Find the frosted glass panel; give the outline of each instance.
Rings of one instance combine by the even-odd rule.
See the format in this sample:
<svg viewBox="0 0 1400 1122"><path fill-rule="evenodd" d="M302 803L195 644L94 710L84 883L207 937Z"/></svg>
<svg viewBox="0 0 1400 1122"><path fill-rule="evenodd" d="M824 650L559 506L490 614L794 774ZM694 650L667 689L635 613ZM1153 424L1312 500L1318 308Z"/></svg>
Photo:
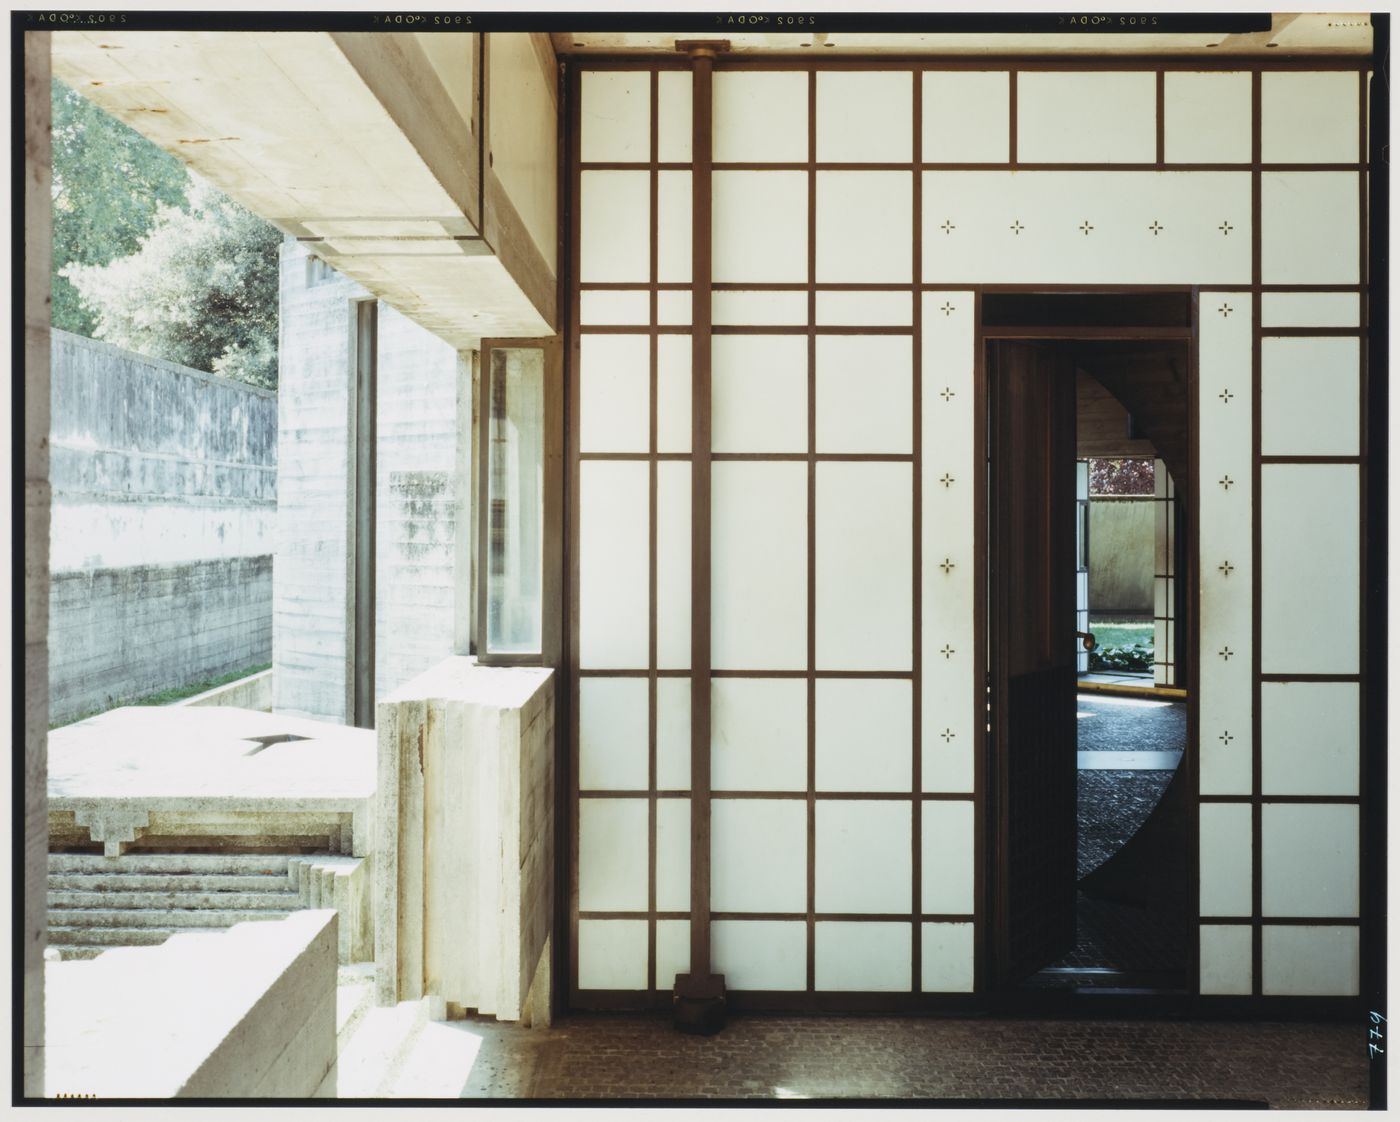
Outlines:
<svg viewBox="0 0 1400 1122"><path fill-rule="evenodd" d="M585 668L644 668L648 661L649 600L648 549L648 467L645 463L586 461L579 465L580 514L579 533L580 568L579 627L580 665Z"/></svg>
<svg viewBox="0 0 1400 1122"><path fill-rule="evenodd" d="M912 322L912 300L909 293L876 291L820 291L816 293L817 324L845 326L909 326Z"/></svg>
<svg viewBox="0 0 1400 1122"><path fill-rule="evenodd" d="M807 931L805 922L752 920L748 921L714 921L711 926L713 970L724 975L727 988L735 990L803 990L806 984Z"/></svg>
<svg viewBox="0 0 1400 1122"><path fill-rule="evenodd" d="M1239 916L1252 914L1252 835L1253 807L1244 803L1204 803L1199 807L1200 883L1200 914L1204 916Z"/></svg>
<svg viewBox="0 0 1400 1122"><path fill-rule="evenodd" d="M912 338L895 336L830 335L816 338L816 450L827 453L911 453L913 444L912 389Z"/></svg>
<svg viewBox="0 0 1400 1122"><path fill-rule="evenodd" d="M648 682L642 678L582 678L579 682L579 787L584 790L645 790L648 782Z"/></svg>
<svg viewBox="0 0 1400 1122"><path fill-rule="evenodd" d="M664 677L657 680L656 704L657 708L657 784L659 790L689 790L691 782L690 748L691 740L690 679Z"/></svg>
<svg viewBox="0 0 1400 1122"><path fill-rule="evenodd" d="M1252 78L1248 72L1185 72L1167 71L1164 80L1164 155L1168 163L1249 163L1252 158Z"/></svg>
<svg viewBox="0 0 1400 1122"><path fill-rule="evenodd" d="M648 843L648 805L645 799L618 799L586 798L579 801L579 849L578 866L580 911L645 911L647 907Z"/></svg>
<svg viewBox="0 0 1400 1122"><path fill-rule="evenodd" d="M1359 471L1355 465L1267 464L1261 468L1261 616L1262 671L1266 673L1356 673L1359 667Z"/></svg>
<svg viewBox="0 0 1400 1122"><path fill-rule="evenodd" d="M806 862L807 808L804 800L772 800L717 799L711 804L712 906L715 911L782 912L803 912L806 908Z"/></svg>
<svg viewBox="0 0 1400 1122"><path fill-rule="evenodd" d="M976 497L974 485L974 300L970 292L943 292L923 294L922 496L922 618L924 653L922 661L922 780L925 791L970 792L973 788L973 737L976 715L973 652L976 590L972 544ZM950 573L940 567L945 557L954 563Z"/></svg>
<svg viewBox="0 0 1400 1122"><path fill-rule="evenodd" d="M1357 806L1344 804L1264 804L1262 826L1262 907L1264 916L1314 916L1347 917L1359 914L1359 819Z"/></svg>
<svg viewBox="0 0 1400 1122"><path fill-rule="evenodd" d="M758 326L800 326L808 323L808 295L806 291L757 291L729 290L712 293L712 322L717 326L739 325Z"/></svg>
<svg viewBox="0 0 1400 1122"><path fill-rule="evenodd" d="M815 896L817 912L854 913L907 913L911 906L912 829L911 806L907 803L841 801L818 801L816 805Z"/></svg>
<svg viewBox="0 0 1400 1122"><path fill-rule="evenodd" d="M1338 172L1264 172L1262 178L1262 277L1265 284L1355 284L1359 277L1359 206L1357 174Z"/></svg>
<svg viewBox="0 0 1400 1122"><path fill-rule="evenodd" d="M589 290L580 293L580 323L584 325L647 325L650 321L650 302L649 293L643 290L622 291L610 290Z"/></svg>
<svg viewBox="0 0 1400 1122"><path fill-rule="evenodd" d="M1354 455L1359 453L1360 342L1357 338L1332 337L1310 338L1263 338L1261 360L1261 420L1262 452L1266 455Z"/></svg>
<svg viewBox="0 0 1400 1122"><path fill-rule="evenodd" d="M662 171L658 173L657 225L658 271L657 279L663 283L689 282L691 278L691 250L693 239L692 214L692 178L690 172Z"/></svg>
<svg viewBox="0 0 1400 1122"><path fill-rule="evenodd" d="M583 334L579 341L579 380L580 392L579 446L582 452L644 452L649 448L650 339L644 335L608 334Z"/></svg>
<svg viewBox="0 0 1400 1122"><path fill-rule="evenodd" d="M585 71L581 74L580 157L583 162L646 162L650 157L650 74L644 71L632 72Z"/></svg>
<svg viewBox="0 0 1400 1122"><path fill-rule="evenodd" d="M970 992L974 989L975 925L968 923L926 923L922 925L921 967L922 973L922 991L927 992Z"/></svg>
<svg viewBox="0 0 1400 1122"><path fill-rule="evenodd" d="M677 975L690 972L690 957L689 920L657 920L656 925L656 984L658 989L663 991L672 989Z"/></svg>
<svg viewBox="0 0 1400 1122"><path fill-rule="evenodd" d="M720 669L805 669L807 661L806 627L807 571L807 464L798 463L715 462L712 469L712 665Z"/></svg>
<svg viewBox="0 0 1400 1122"><path fill-rule="evenodd" d="M817 114L817 162L909 162L912 158L912 72L860 72L825 71L816 74Z"/></svg>
<svg viewBox="0 0 1400 1122"><path fill-rule="evenodd" d="M973 802L959 800L924 801L922 808L921 910L925 914L970 915L974 909L975 822Z"/></svg>
<svg viewBox="0 0 1400 1122"><path fill-rule="evenodd" d="M1265 71L1261 76L1261 154L1264 162L1291 163L1344 163L1358 161L1360 78L1356 71L1274 73Z"/></svg>
<svg viewBox="0 0 1400 1122"><path fill-rule="evenodd" d="M1156 113L1155 74L1147 72L1022 72L1018 76L1018 159L1023 162L1107 162L1144 163L1155 161Z"/></svg>
<svg viewBox="0 0 1400 1122"><path fill-rule="evenodd" d="M1009 75L1005 72L927 72L922 73L922 157L925 162L1005 162L1009 157Z"/></svg>
<svg viewBox="0 0 1400 1122"><path fill-rule="evenodd" d="M1261 685L1262 792L1266 794L1331 795L1355 795L1359 793L1360 690L1356 683L1268 682Z"/></svg>
<svg viewBox="0 0 1400 1122"><path fill-rule="evenodd" d="M1249 302L1232 293L1202 292L1200 298L1199 406L1200 520L1200 790L1208 794L1249 794L1252 790L1252 638L1253 634L1252 571L1252 412L1250 404L1253 335Z"/></svg>
<svg viewBox="0 0 1400 1122"><path fill-rule="evenodd" d="M1339 327L1358 326L1360 322L1360 296L1353 292L1272 292L1262 294L1261 321L1265 327Z"/></svg>
<svg viewBox="0 0 1400 1122"><path fill-rule="evenodd" d="M907 923L819 922L815 925L815 983L818 990L842 991L903 992L911 989L911 962L912 926Z"/></svg>
<svg viewBox="0 0 1400 1122"><path fill-rule="evenodd" d="M658 74L658 157L661 162L690 162L692 158L692 141L693 121L692 98L693 81L690 73L682 71L663 71Z"/></svg>
<svg viewBox="0 0 1400 1122"><path fill-rule="evenodd" d="M912 778L912 690L909 681L823 679L816 682L816 789L820 791L910 791Z"/></svg>
<svg viewBox="0 0 1400 1122"><path fill-rule="evenodd" d="M1326 996L1351 996L1359 993L1359 928L1352 926L1273 926L1265 924L1262 931L1262 992L1267 995Z"/></svg>
<svg viewBox="0 0 1400 1122"><path fill-rule="evenodd" d="M807 158L809 79L807 73L795 72L725 71L713 75L713 159L717 162L805 162Z"/></svg>
<svg viewBox="0 0 1400 1122"><path fill-rule="evenodd" d="M692 390L691 374L692 338L688 335L658 335L657 340L657 451L690 453L692 420L691 410Z"/></svg>
<svg viewBox="0 0 1400 1122"><path fill-rule="evenodd" d="M712 789L750 791L805 790L807 785L807 683L798 679L763 679L719 678L712 681L711 729L712 745Z"/></svg>
<svg viewBox="0 0 1400 1122"><path fill-rule="evenodd" d="M801 336L723 335L712 339L712 450L716 452L790 452L807 450L807 339Z"/></svg>
<svg viewBox="0 0 1400 1122"><path fill-rule="evenodd" d="M1246 172L1086 172L1066 171L932 171L924 173L923 265L924 281L961 284L985 283L1248 284L1252 276L1250 175Z"/></svg>
<svg viewBox="0 0 1400 1122"><path fill-rule="evenodd" d="M649 174L643 171L585 171L580 174L580 258L579 279L583 282L648 282L650 275L650 195Z"/></svg>
<svg viewBox="0 0 1400 1122"><path fill-rule="evenodd" d="M656 904L659 911L690 911L690 801L686 799L657 799L657 811Z"/></svg>
<svg viewBox="0 0 1400 1122"><path fill-rule="evenodd" d="M585 990L645 990L647 986L647 922L643 920L580 920L578 924L579 988Z"/></svg>
<svg viewBox="0 0 1400 1122"><path fill-rule="evenodd" d="M807 282L807 175L802 172L770 171L717 171L713 173L713 282Z"/></svg>
<svg viewBox="0 0 1400 1122"><path fill-rule="evenodd" d="M657 479L657 665L659 669L684 669L689 667L691 652L691 469L689 463L661 461L656 465Z"/></svg>
<svg viewBox="0 0 1400 1122"><path fill-rule="evenodd" d="M816 467L816 662L823 669L909 670L912 658L912 471L907 463L821 463Z"/></svg>
<svg viewBox="0 0 1400 1122"><path fill-rule="evenodd" d="M909 283L912 265L912 175L907 172L820 171L816 175L816 278L819 283Z"/></svg>
<svg viewBox="0 0 1400 1122"><path fill-rule="evenodd" d="M690 291L665 290L657 293L657 322L661 325L690 325L692 318L692 300Z"/></svg>
<svg viewBox="0 0 1400 1122"><path fill-rule="evenodd" d="M1250 994L1253 988L1252 973L1253 929L1248 925L1203 925L1200 929L1200 990L1201 994Z"/></svg>

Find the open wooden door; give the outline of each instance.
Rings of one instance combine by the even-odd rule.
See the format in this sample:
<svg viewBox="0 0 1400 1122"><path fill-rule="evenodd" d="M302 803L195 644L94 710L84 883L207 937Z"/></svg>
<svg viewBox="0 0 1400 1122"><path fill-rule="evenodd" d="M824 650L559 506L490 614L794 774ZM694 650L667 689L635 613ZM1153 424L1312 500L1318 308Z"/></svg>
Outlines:
<svg viewBox="0 0 1400 1122"><path fill-rule="evenodd" d="M1049 343L989 342L988 385L990 440L988 532L992 774L989 786L992 835L993 978L1001 986L1017 982L1066 954L1075 939L1076 832L1075 569L1075 366L1068 353Z"/></svg>

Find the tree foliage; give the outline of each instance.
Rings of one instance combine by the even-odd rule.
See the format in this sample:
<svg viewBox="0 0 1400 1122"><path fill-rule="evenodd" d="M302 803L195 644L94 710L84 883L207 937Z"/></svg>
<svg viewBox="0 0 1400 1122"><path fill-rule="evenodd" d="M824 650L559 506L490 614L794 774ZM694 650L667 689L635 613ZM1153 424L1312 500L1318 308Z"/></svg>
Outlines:
<svg viewBox="0 0 1400 1122"><path fill-rule="evenodd" d="M97 324L95 312L83 304L76 288L62 271L72 264L100 266L137 251L153 222L159 206L185 207L190 177L183 164L58 80L52 82L53 239L52 320L54 327L90 337Z"/></svg>
<svg viewBox="0 0 1400 1122"><path fill-rule="evenodd" d="M177 160L60 83L54 83L55 254L54 325L141 353L273 389L277 383L279 231L188 171Z"/></svg>
<svg viewBox="0 0 1400 1122"><path fill-rule="evenodd" d="M1153 495L1155 491L1155 465L1152 459L1109 459L1095 458L1089 460L1090 470L1090 495Z"/></svg>

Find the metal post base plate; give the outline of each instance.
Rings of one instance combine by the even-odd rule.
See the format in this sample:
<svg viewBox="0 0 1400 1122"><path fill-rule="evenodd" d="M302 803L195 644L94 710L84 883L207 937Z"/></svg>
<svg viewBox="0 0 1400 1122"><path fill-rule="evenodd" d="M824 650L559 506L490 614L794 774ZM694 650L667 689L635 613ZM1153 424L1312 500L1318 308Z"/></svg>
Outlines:
<svg viewBox="0 0 1400 1122"><path fill-rule="evenodd" d="M724 975L695 976L690 974L678 974L676 980L673 995L674 1027L680 1032L707 1036L717 1034L725 1027L727 1010Z"/></svg>

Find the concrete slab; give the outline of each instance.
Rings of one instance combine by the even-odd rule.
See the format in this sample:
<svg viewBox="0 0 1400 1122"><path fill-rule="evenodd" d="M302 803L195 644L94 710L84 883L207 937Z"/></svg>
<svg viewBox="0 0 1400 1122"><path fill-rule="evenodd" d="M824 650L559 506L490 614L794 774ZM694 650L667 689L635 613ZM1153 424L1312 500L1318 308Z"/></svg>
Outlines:
<svg viewBox="0 0 1400 1122"><path fill-rule="evenodd" d="M1078 757L1077 767L1081 770L1171 770L1177 766L1182 756L1182 752L1160 751L1082 751L1077 753Z"/></svg>

